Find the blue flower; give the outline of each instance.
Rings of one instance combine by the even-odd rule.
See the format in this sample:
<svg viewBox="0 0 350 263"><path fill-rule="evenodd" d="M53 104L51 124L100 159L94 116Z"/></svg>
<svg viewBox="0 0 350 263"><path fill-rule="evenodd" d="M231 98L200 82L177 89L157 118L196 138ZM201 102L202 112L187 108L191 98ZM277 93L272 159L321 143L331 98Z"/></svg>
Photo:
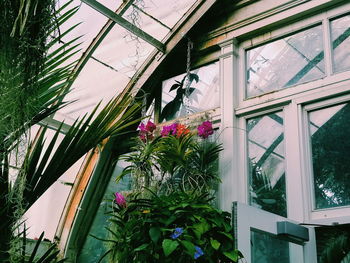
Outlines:
<svg viewBox="0 0 350 263"><path fill-rule="evenodd" d="M171 238L173 239L177 239L183 232L183 228L175 228L174 232L171 234Z"/></svg>
<svg viewBox="0 0 350 263"><path fill-rule="evenodd" d="M202 249L200 247L196 246L195 245L195 250L196 250L194 254L194 259L197 259L203 255L204 255L204 253Z"/></svg>

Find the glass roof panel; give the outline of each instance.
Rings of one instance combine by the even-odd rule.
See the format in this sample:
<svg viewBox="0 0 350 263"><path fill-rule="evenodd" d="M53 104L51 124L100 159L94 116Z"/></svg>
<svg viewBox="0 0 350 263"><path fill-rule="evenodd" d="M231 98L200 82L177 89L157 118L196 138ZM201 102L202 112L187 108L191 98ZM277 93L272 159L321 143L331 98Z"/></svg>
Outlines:
<svg viewBox="0 0 350 263"><path fill-rule="evenodd" d="M171 28L178 22L185 13L197 0L184 0L180 1L176 0L143 0L144 4L144 10L149 14L156 18L166 25Z"/></svg>
<svg viewBox="0 0 350 263"><path fill-rule="evenodd" d="M154 48L154 47L142 40L136 37L132 34L123 28L117 25L113 28L102 42L100 46L95 52L93 56L109 65L125 76L131 78L139 67L145 60Z"/></svg>
<svg viewBox="0 0 350 263"><path fill-rule="evenodd" d="M66 96L65 101L78 100L59 111L59 113L55 115L55 119L60 120L65 119L68 124L71 120L91 111L102 98L105 103L123 89L137 70L150 54L154 47L134 35L122 27L116 24L101 43L87 63L73 84L71 93ZM186 0L182 1L168 0L134 0L134 6L130 5L123 17L132 22L131 16L136 5L141 7L142 11L148 13L155 18L151 18L140 11L138 13L139 17L135 24L150 35L159 40L163 39L170 30L165 26L173 27L178 21L192 5L197 0ZM83 53L97 35L108 20L104 15L78 0L73 0L74 5L80 5L80 9L69 23L71 25L82 22L82 23L69 37L66 41L83 34L80 56ZM119 0L120 1L99 0L98 2L104 5L114 11L125 1ZM68 0L63 0L59 2L61 6ZM160 20L158 23L156 19Z"/></svg>
<svg viewBox="0 0 350 263"><path fill-rule="evenodd" d="M152 36L153 37L160 41L170 32L170 29L168 28L161 21L160 23L148 16L144 13L134 6L132 6L124 13L123 18L132 23L135 24L141 29Z"/></svg>
<svg viewBox="0 0 350 263"><path fill-rule="evenodd" d="M97 103L103 99L103 106L116 94L122 90L124 86L128 83L129 79L126 75L110 68L93 59L90 59L83 69L74 83L73 83L71 92L65 98L66 101L76 101L60 110L61 116L66 119L65 115L75 119L83 115L87 112L91 112L97 104Z"/></svg>
<svg viewBox="0 0 350 263"><path fill-rule="evenodd" d="M63 39L64 41L68 41L74 37L81 36L81 55L90 44L93 39L99 32L104 25L108 20L108 18L100 14L93 9L89 6L83 3L79 0L73 0L71 7L79 6L79 9L76 14L71 17L68 23L66 23L61 27L61 31L65 30L71 26L76 24L81 23L72 33L68 35L68 39ZM122 2L122 0L108 1L110 0L100 0L98 1L111 9L111 10L115 11ZM69 1L66 0L62 0L58 2L60 7Z"/></svg>

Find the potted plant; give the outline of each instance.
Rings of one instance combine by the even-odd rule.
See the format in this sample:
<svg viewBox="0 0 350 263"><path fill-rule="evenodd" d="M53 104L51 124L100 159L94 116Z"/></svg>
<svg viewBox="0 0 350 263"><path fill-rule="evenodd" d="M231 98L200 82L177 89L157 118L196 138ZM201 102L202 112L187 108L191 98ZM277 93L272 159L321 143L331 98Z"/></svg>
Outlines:
<svg viewBox="0 0 350 263"><path fill-rule="evenodd" d="M215 207L215 191L220 180L218 174L218 159L222 146L209 138L213 133L212 122L206 121L198 126L195 133L188 127L179 123L163 126L160 131L152 122L148 122L139 126L139 135L135 140L135 145L132 152L124 157L130 164L116 180L129 176L132 182L132 190L125 193L116 193L110 217L110 226L106 229L110 234L109 239L103 240L109 244L109 249L101 259L108 255L113 262L236 262L244 256L234 247L234 238L232 234L231 217L229 213L221 211Z"/></svg>

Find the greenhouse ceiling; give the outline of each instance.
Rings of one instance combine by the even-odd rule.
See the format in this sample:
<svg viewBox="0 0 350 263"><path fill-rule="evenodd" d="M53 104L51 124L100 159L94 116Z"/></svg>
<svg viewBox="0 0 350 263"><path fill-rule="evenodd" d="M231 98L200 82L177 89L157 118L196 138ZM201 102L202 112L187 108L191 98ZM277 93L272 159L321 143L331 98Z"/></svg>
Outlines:
<svg viewBox="0 0 350 263"><path fill-rule="evenodd" d="M66 97L66 101L74 101L59 111L55 116L55 120L64 121L70 125L76 118L90 112L102 99L102 106L114 96L123 90L137 71L154 50L164 51L164 43L176 25L192 7L201 0L184 0L180 1L174 0L103 0L97 1L93 0L73 1L72 5L79 6L79 10L65 27L69 27L73 24L79 23L78 27L61 41L66 42L81 35L81 49L73 58L79 61L75 69L78 74L71 87L71 91ZM66 0L59 2L59 6L65 5Z"/></svg>

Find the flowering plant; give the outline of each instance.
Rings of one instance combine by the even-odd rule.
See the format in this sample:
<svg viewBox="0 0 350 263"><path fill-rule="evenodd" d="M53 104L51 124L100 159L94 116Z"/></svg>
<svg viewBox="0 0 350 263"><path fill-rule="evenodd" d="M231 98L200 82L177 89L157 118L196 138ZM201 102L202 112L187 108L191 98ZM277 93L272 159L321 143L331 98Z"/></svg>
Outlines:
<svg viewBox="0 0 350 263"><path fill-rule="evenodd" d="M197 129L198 131L198 135L203 138L204 138L204 139L209 137L209 136L213 134L213 132L212 123L210 121L207 121L203 122L200 126L199 125Z"/></svg>
<svg viewBox="0 0 350 263"><path fill-rule="evenodd" d="M116 192L115 194L116 198L115 196L115 202L118 206L122 207L126 207L126 201L124 196L120 193Z"/></svg>
<svg viewBox="0 0 350 263"><path fill-rule="evenodd" d="M127 206L123 207L116 204L114 207L114 212L111 218L112 224L110 230L112 238L109 253L113 262L134 262L138 263L155 262L170 263L177 262L181 263L200 262L237 262L242 256L240 252L234 248L230 214L219 210L209 205L211 198L208 194L201 194L195 195L183 192L174 192L168 195L163 195L159 196L151 192L152 198L142 199L131 196L127 202Z"/></svg>
<svg viewBox="0 0 350 263"><path fill-rule="evenodd" d="M207 191L214 190L217 185L220 181L218 174L218 159L222 146L213 141L209 140L208 136L213 134L213 130L211 122L207 121L198 126L198 133L191 132L190 128L180 123L175 123L163 127L158 131L152 122L148 121L146 125L142 124L139 127L139 135L136 139L136 145L132 148L132 152L123 158L130 164L117 179L117 181L127 175L132 177L134 191L141 191L143 187L151 188L155 193L167 193L180 190L187 191L191 190L196 191Z"/></svg>
<svg viewBox="0 0 350 263"><path fill-rule="evenodd" d="M213 205L214 194L217 185L220 181L218 174L218 159L222 146L207 138L214 133L211 122L205 121L197 127L195 133L188 127L180 123L175 123L158 129L150 120L146 124L140 124L138 136L135 140L135 145L130 153L123 158L130 163L117 180L127 176L131 179L132 189L125 198L121 193L116 193L111 218L111 224L108 230L111 235L109 240L110 248L107 253L111 256L113 262L160 262L164 263L171 262L187 263L194 262L237 262L242 256L240 252L234 248L230 214L216 209Z"/></svg>

